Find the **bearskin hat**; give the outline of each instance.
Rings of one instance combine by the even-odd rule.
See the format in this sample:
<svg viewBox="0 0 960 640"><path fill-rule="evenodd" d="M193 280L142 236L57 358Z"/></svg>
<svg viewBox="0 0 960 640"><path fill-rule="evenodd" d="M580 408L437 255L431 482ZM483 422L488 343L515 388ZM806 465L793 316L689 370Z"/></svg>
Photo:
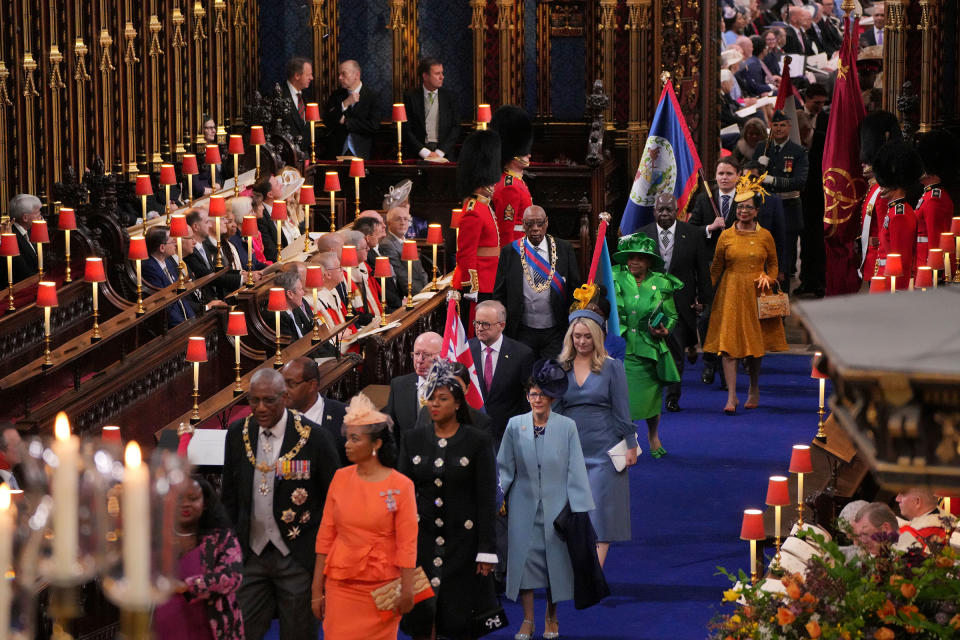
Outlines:
<svg viewBox="0 0 960 640"><path fill-rule="evenodd" d="M456 179L457 193L460 198L466 198L478 187L490 185L494 185L499 181L502 171L500 163L501 141L496 131L487 130L475 132L468 136L462 146L458 159Z"/></svg>
<svg viewBox="0 0 960 640"><path fill-rule="evenodd" d="M882 146L873 159L873 170L878 184L882 187L890 189L900 188L909 190L917 185L923 172L921 160L916 150L908 143L901 141L893 141Z"/></svg>
<svg viewBox="0 0 960 640"><path fill-rule="evenodd" d="M505 167L510 162L512 158L525 156L531 153L533 138L532 120L526 112L518 106L510 105L502 105L493 115L489 126L501 136L501 150L500 157L501 167Z"/></svg>
<svg viewBox="0 0 960 640"><path fill-rule="evenodd" d="M958 140L953 134L944 129L931 131L921 136L918 142L917 150L921 158L925 173L937 176L946 183L952 183L957 171L956 150L958 146Z"/></svg>
<svg viewBox="0 0 960 640"><path fill-rule="evenodd" d="M888 111L881 110L868 114L860 124L860 155L861 163L871 166L878 151L886 142L902 140L902 136L899 123L895 115Z"/></svg>

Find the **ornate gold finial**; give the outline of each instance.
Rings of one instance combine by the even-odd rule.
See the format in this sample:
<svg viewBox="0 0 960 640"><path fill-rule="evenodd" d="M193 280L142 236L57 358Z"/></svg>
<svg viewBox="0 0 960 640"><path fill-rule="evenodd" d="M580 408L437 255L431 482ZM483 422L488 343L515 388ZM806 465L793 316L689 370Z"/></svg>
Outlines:
<svg viewBox="0 0 960 640"><path fill-rule="evenodd" d="M130 66L141 61L136 57L136 51L134 46L134 42L137 36L137 31L130 20L125 24L124 37L127 43L125 49L124 60L127 65Z"/></svg>
<svg viewBox="0 0 960 640"><path fill-rule="evenodd" d="M76 64L74 76L74 79L79 82L85 82L90 80L90 77L86 68L85 57L88 53L88 49L82 38L77 38L74 47L74 52L76 59Z"/></svg>
<svg viewBox="0 0 960 640"><path fill-rule="evenodd" d="M115 68L110 57L110 48L113 44L113 40L107 29L102 29L100 35L99 42L103 51L99 66L100 71L105 74L116 69Z"/></svg>
<svg viewBox="0 0 960 640"><path fill-rule="evenodd" d="M599 219L608 223L609 224L612 219L612 215L605 211L602 212L597 215Z"/></svg>
<svg viewBox="0 0 960 640"><path fill-rule="evenodd" d="M471 23L468 28L473 31L485 29L484 12L485 3L484 0L470 0L470 4L472 11Z"/></svg>
<svg viewBox="0 0 960 640"><path fill-rule="evenodd" d="M498 12L498 20L496 26L497 30L513 30L514 28L513 12L514 4L514 0L497 0Z"/></svg>
<svg viewBox="0 0 960 640"><path fill-rule="evenodd" d="M35 83L33 75L38 66L36 62L33 58L31 52L24 52L22 67L25 75L24 82L23 96L29 99L33 97L39 96Z"/></svg>
<svg viewBox="0 0 960 640"><path fill-rule="evenodd" d="M159 20L157 14L150 15L149 29L151 36L151 40L149 52L148 52L150 56L155 58L164 54L160 44L159 35L162 29L162 25Z"/></svg>
<svg viewBox="0 0 960 640"><path fill-rule="evenodd" d="M191 424L181 422L178 427L177 432L178 437L187 434L193 434L195 431L195 427Z"/></svg>
<svg viewBox="0 0 960 640"><path fill-rule="evenodd" d="M311 15L311 27L319 32L325 30L327 26L323 19L323 11L322 0L313 0Z"/></svg>
<svg viewBox="0 0 960 640"><path fill-rule="evenodd" d="M193 39L198 42L205 40L207 36L204 30L204 24L203 20L206 15L206 12L201 2L196 1L193 8L195 23L195 27Z"/></svg>
<svg viewBox="0 0 960 640"><path fill-rule="evenodd" d="M63 83L60 69L60 65L63 61L63 55L60 53L57 45L51 45L49 55L49 60L51 71L51 77L48 85L50 89L55 90L65 88L65 84Z"/></svg>
<svg viewBox="0 0 960 640"><path fill-rule="evenodd" d="M390 0L390 22L387 28L391 30L398 30L405 27L404 4L404 0Z"/></svg>
<svg viewBox="0 0 960 640"><path fill-rule="evenodd" d="M245 4L246 0L235 0L234 26L235 30L239 32L248 25L245 19ZM319 4L319 0L315 0L315 4ZM326 27L325 23L323 26Z"/></svg>
<svg viewBox="0 0 960 640"><path fill-rule="evenodd" d="M226 23L225 14L226 4L225 0L215 0L214 5L214 9L216 13L214 32L219 34L226 33L228 29Z"/></svg>
<svg viewBox="0 0 960 640"><path fill-rule="evenodd" d="M174 7L172 14L172 23L174 26L174 33L171 45L174 48L182 48L186 47L186 43L184 39L182 29L185 22L184 16L178 7Z"/></svg>
<svg viewBox="0 0 960 640"><path fill-rule="evenodd" d="M665 70L661 74L660 79L661 81L661 85L666 85L670 80L671 76L670 72Z"/></svg>
<svg viewBox="0 0 960 640"><path fill-rule="evenodd" d="M841 7L842 11L846 14L852 13L856 8L855 0L843 0Z"/></svg>
<svg viewBox="0 0 960 640"><path fill-rule="evenodd" d="M4 61L0 60L0 107L5 106L11 106L12 102L9 98L7 83L10 73L6 66Z"/></svg>

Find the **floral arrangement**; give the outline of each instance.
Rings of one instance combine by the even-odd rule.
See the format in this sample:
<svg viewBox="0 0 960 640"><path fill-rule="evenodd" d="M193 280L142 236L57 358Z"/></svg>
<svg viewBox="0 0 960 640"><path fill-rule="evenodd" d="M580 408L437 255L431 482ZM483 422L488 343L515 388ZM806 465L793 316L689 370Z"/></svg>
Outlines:
<svg viewBox="0 0 960 640"><path fill-rule="evenodd" d="M890 548L897 536L884 540L882 533L874 537L881 545L881 551L876 557L862 553L848 557L837 543L811 532L802 532L799 536L813 539L824 551L823 556L815 556L808 562L806 573L778 576L787 593L773 592L761 588L762 580L753 586L742 570L736 577L719 566L718 570L736 585L723 593L723 602L735 606L734 612L718 614L709 625L711 640L871 639L875 640L960 638L960 554L943 541L930 543L928 555L918 551L900 552Z"/></svg>

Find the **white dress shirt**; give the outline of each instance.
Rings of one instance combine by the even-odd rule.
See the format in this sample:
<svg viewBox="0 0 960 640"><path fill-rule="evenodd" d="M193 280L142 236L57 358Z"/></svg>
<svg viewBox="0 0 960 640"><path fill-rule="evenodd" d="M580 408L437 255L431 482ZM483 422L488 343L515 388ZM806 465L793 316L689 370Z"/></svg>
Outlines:
<svg viewBox="0 0 960 640"><path fill-rule="evenodd" d="M317 394L316 402L307 410L302 413L305 418L319 425L322 425L324 414L324 399L322 395Z"/></svg>
<svg viewBox="0 0 960 640"><path fill-rule="evenodd" d="M438 142L439 94L438 90L430 91L422 87L425 113L425 142ZM426 146L419 150L418 155L422 158L429 156L431 152ZM441 157L444 157L444 152L438 148L434 153ZM432 93L433 99L431 105L431 95Z"/></svg>
<svg viewBox="0 0 960 640"><path fill-rule="evenodd" d="M677 225L675 221L668 230L658 226L657 233L657 242L660 250L660 254L664 261L664 272L668 274L672 260L672 255L675 245L675 235Z"/></svg>
<svg viewBox="0 0 960 640"><path fill-rule="evenodd" d="M490 354L492 363L490 375L492 379L495 374L500 352L502 348L503 338L502 332L495 342L488 346L480 342L481 362L481 367L484 374L481 378L481 383L486 373L486 364L487 348L493 349Z"/></svg>
<svg viewBox="0 0 960 640"><path fill-rule="evenodd" d="M298 95L302 96L302 92L298 91L288 80L286 84L290 94L294 109L298 111ZM304 99L304 106L306 105L305 98Z"/></svg>

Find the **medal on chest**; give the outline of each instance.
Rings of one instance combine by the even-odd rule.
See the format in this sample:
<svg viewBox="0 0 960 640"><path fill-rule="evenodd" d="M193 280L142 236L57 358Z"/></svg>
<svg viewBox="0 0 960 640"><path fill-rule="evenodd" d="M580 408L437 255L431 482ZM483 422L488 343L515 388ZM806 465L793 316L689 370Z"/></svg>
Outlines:
<svg viewBox="0 0 960 640"><path fill-rule="evenodd" d="M789 156L784 158L784 172L788 174L792 173L793 165L793 157Z"/></svg>

